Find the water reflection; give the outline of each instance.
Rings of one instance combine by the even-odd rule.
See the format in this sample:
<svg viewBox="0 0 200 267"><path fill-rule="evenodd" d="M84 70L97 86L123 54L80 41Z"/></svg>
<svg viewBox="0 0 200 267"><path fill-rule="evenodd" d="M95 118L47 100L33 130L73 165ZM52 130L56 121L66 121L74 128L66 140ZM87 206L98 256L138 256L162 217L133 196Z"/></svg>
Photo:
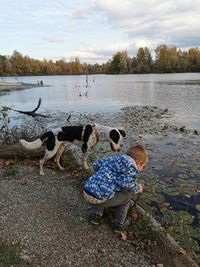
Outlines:
<svg viewBox="0 0 200 267"><path fill-rule="evenodd" d="M53 76L31 77L17 77L17 82L35 83L39 80L43 80L44 84L52 85L49 87L42 87L13 92L0 98L0 105L12 106L17 109L30 110L35 107L40 96L43 99L42 108L46 110L55 111L55 110L67 112L73 111L84 112L114 112L127 105L151 105L170 109L176 112L176 119L191 127L200 128L200 74L187 74L168 74L132 75L95 75L88 76L88 86L86 87L86 76ZM4 80L16 82L16 78L4 78Z"/></svg>

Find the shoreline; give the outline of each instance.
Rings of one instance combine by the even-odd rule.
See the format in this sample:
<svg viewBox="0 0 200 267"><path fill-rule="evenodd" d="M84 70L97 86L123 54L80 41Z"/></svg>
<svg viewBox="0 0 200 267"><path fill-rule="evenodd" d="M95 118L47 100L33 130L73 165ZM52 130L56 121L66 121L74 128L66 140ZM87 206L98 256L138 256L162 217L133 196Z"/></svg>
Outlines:
<svg viewBox="0 0 200 267"><path fill-rule="evenodd" d="M37 87L45 87L48 85L43 85L27 83L19 82L21 83L4 82L0 82L0 97L7 94L8 93L12 91L22 90L29 89Z"/></svg>
<svg viewBox="0 0 200 267"><path fill-rule="evenodd" d="M122 109L114 114L104 114L98 113L94 114L68 113L53 113L51 118L39 118L37 121L24 115L25 120L24 125L28 125L32 127L29 131L27 138L34 140L33 131L36 131L36 135L40 135L45 131L53 128L68 125L76 125L91 122L95 122L105 125L119 127L123 127L127 135L123 142L122 151L124 153L129 146L136 143L145 145L149 153L149 163L146 169L140 176L140 180L144 181L146 185L150 190L141 196L139 204L157 219L174 238L178 242L189 251L199 251L198 242L200 242L200 237L197 232L199 228L199 206L200 202L199 193L200 189L199 184L199 177L200 169L199 165L200 157L200 138L199 133L181 126L174 124L170 124L169 119L174 115L168 110L150 106L131 106ZM99 142L89 154L89 159L91 163L98 158L113 155L108 144ZM181 226L175 224L171 224L171 220L178 222L182 218L185 222L185 227L187 234L186 239L183 239L182 232L176 233ZM195 222L195 231L189 226ZM71 115L70 123L66 122L69 115ZM195 237L196 241L191 237ZM154 183L156 184L151 188Z"/></svg>

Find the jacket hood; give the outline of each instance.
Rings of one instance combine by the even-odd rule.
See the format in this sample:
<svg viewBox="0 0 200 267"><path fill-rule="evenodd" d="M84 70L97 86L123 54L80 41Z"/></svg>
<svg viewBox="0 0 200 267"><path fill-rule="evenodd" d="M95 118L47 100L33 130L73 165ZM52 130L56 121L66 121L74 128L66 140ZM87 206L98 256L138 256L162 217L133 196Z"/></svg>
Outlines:
<svg viewBox="0 0 200 267"><path fill-rule="evenodd" d="M138 169L135 161L130 156L124 155L118 155L114 156L112 161L108 163L107 163L110 169L112 169L115 173L131 176L131 175L135 175L135 171L136 172L138 173Z"/></svg>

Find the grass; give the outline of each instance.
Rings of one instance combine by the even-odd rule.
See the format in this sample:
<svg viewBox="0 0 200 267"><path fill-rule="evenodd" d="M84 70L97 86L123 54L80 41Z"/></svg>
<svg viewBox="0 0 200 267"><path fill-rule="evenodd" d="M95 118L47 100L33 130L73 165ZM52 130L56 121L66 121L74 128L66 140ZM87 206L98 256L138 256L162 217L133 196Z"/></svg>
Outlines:
<svg viewBox="0 0 200 267"><path fill-rule="evenodd" d="M17 175L18 171L18 168L15 163L9 163L8 166L5 167L4 171L4 175L7 176L12 176Z"/></svg>
<svg viewBox="0 0 200 267"><path fill-rule="evenodd" d="M28 263L27 263L21 259L19 253L20 251L18 246L12 246L3 244L0 240L0 267L7 267L14 266L21 267L32 266Z"/></svg>

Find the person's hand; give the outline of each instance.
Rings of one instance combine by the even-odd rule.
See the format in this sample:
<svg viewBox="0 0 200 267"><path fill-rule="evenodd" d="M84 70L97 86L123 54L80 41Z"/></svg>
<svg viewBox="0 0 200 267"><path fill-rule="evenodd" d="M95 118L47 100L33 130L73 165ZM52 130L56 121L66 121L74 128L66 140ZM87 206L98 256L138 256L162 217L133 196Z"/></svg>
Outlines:
<svg viewBox="0 0 200 267"><path fill-rule="evenodd" d="M139 193L142 193L144 191L144 187L145 187L144 183L140 183L142 184L139 184Z"/></svg>

